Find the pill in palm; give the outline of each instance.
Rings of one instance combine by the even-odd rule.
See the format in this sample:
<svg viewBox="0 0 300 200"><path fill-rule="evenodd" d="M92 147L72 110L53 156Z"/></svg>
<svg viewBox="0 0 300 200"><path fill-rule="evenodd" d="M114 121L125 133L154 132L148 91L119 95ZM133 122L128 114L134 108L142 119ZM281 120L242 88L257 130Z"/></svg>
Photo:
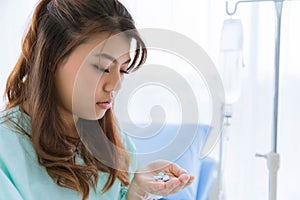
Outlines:
<svg viewBox="0 0 300 200"><path fill-rule="evenodd" d="M165 174L163 172L159 172L158 175L159 176L163 177Z"/></svg>
<svg viewBox="0 0 300 200"><path fill-rule="evenodd" d="M171 179L170 178L168 175L164 175L162 179L165 183L166 182Z"/></svg>
<svg viewBox="0 0 300 200"><path fill-rule="evenodd" d="M162 180L164 178L161 176L154 176L152 177L156 180Z"/></svg>

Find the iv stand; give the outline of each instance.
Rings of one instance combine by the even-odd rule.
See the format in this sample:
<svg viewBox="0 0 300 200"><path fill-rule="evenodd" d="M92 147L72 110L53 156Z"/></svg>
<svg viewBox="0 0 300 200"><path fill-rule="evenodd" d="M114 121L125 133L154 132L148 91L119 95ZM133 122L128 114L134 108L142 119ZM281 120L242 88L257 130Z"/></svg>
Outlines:
<svg viewBox="0 0 300 200"><path fill-rule="evenodd" d="M226 188L224 188L223 171L225 164L224 152L227 150L227 145L228 135L229 129L231 125L232 113L232 105L230 104L224 104L222 110L223 108L224 125L223 129L220 134L219 151L219 156L218 175L218 200L225 200L226 198Z"/></svg>
<svg viewBox="0 0 300 200"><path fill-rule="evenodd" d="M273 119L272 142L272 147L271 151L267 154L261 155L263 154L256 154L257 157L262 157L266 159L269 172L269 200L276 200L277 186L277 173L279 168L280 156L277 152L277 145L278 111L279 88L279 81L280 49L280 45L281 25L281 21L283 2L285 0L250 0L248 1L239 1L235 3L234 11L229 13L228 8L228 3L226 0L226 13L231 16L235 14L237 7L239 3L249 2L253 2L272 1L275 3L276 11L276 26L275 49L275 87L273 114Z"/></svg>

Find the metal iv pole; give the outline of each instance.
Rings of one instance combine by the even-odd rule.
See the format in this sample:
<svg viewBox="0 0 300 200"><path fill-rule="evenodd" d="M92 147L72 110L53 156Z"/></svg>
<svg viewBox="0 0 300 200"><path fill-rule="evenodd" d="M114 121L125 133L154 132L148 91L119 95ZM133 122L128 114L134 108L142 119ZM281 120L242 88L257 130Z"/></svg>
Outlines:
<svg viewBox="0 0 300 200"><path fill-rule="evenodd" d="M228 11L228 3L226 0L226 10L227 14L231 16L235 14L238 4L242 3L253 2L272 1L275 3L276 13L276 27L275 50L275 83L274 87L275 91L274 97L273 118L272 141L272 148L270 153L264 154L256 154L257 157L262 157L266 159L269 172L269 200L276 200L277 188L277 173L279 169L280 156L277 152L277 143L278 119L278 115L279 83L279 77L280 55L280 45L281 25L281 21L283 2L285 0L251 0L247 1L239 1L235 3L234 9L233 13Z"/></svg>

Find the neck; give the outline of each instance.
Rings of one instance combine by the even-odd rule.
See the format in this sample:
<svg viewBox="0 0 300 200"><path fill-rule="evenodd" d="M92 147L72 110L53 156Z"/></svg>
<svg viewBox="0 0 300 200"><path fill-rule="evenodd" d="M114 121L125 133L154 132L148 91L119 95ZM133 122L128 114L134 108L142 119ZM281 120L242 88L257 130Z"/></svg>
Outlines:
<svg viewBox="0 0 300 200"><path fill-rule="evenodd" d="M63 121L66 126L67 133L66 131L65 135L72 138L77 139L79 138L77 130L75 125L78 119L74 116L66 111L63 111L65 110L59 108L58 110ZM27 101L20 105L20 110L29 116L31 116L31 113L29 107L29 102Z"/></svg>
<svg viewBox="0 0 300 200"><path fill-rule="evenodd" d="M66 126L66 131L67 129L66 136L74 138L79 138L78 132L76 127L76 123L78 119L78 118L74 116L70 113L66 111L65 111L62 109L58 109L59 112L61 117L64 122L64 123Z"/></svg>

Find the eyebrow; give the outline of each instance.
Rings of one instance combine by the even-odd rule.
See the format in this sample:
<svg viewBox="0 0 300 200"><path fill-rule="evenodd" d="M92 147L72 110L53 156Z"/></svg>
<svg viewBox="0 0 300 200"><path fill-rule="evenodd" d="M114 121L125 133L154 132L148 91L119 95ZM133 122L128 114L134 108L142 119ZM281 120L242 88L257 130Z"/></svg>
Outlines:
<svg viewBox="0 0 300 200"><path fill-rule="evenodd" d="M98 57L102 57L111 61L115 63L116 62L118 62L117 59L110 55L105 53L101 53L103 54L97 54L94 56ZM121 64L124 65L122 64L126 64L130 63L131 59L130 57L128 60Z"/></svg>

